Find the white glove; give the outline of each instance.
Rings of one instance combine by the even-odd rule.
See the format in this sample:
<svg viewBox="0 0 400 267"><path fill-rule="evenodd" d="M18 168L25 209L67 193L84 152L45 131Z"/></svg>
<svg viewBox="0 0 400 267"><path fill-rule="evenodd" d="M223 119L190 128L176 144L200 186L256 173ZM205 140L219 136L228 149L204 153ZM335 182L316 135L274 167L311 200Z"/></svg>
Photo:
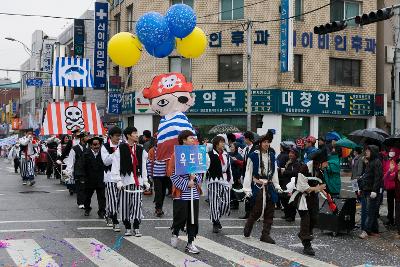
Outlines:
<svg viewBox="0 0 400 267"><path fill-rule="evenodd" d="M120 191L121 189L122 191L123 185L122 181L118 181L117 183L117 187Z"/></svg>
<svg viewBox="0 0 400 267"><path fill-rule="evenodd" d="M150 189L150 184L148 182L144 182L143 186L144 186L146 190Z"/></svg>
<svg viewBox="0 0 400 267"><path fill-rule="evenodd" d="M373 192L371 192L370 197L371 199L375 199L377 197L377 193Z"/></svg>
<svg viewBox="0 0 400 267"><path fill-rule="evenodd" d="M279 194L280 192L280 194L284 192L281 188L278 188L276 189Z"/></svg>
<svg viewBox="0 0 400 267"><path fill-rule="evenodd" d="M245 191L245 195L248 199L249 198L252 196L252 192L251 191L247 191L246 193Z"/></svg>
<svg viewBox="0 0 400 267"><path fill-rule="evenodd" d="M60 165L62 164L62 161L61 160L57 160L56 163Z"/></svg>

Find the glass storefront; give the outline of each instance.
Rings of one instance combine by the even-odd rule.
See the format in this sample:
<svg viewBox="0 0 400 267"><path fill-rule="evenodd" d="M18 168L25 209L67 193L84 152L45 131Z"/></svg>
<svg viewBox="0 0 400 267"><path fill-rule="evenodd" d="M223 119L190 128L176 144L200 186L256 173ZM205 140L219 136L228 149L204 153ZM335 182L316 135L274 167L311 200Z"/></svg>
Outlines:
<svg viewBox="0 0 400 267"><path fill-rule="evenodd" d="M282 118L282 141L294 141L299 138L308 136L310 132L310 118L308 117L291 116L287 116L283 115Z"/></svg>
<svg viewBox="0 0 400 267"><path fill-rule="evenodd" d="M246 129L246 116L230 115L219 116L217 115L208 115L210 116L204 115L188 115L189 120L195 128L198 128L200 132L201 136L206 137L206 136L210 137L214 137L208 135L208 131L213 127L217 125L223 124L227 124L232 125L236 127L241 131L245 131Z"/></svg>
<svg viewBox="0 0 400 267"><path fill-rule="evenodd" d="M335 131L341 134L346 136L347 135L353 131L360 129L365 129L367 125L367 120L365 119L346 118L324 117L320 117L319 120L319 135L322 136L331 131Z"/></svg>

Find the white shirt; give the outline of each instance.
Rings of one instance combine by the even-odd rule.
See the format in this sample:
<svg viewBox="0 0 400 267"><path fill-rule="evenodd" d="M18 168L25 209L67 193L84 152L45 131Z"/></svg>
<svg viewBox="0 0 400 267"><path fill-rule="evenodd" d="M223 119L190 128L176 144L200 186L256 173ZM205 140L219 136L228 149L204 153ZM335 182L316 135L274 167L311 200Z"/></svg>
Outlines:
<svg viewBox="0 0 400 267"><path fill-rule="evenodd" d="M111 181L116 183L121 181L122 182L124 186L132 184L135 184L134 175L133 171L130 175L121 176L120 171L120 150L118 149L113 153L112 162L111 177ZM139 185L143 186L144 184L148 184L147 171L146 164L148 156L148 154L143 148L142 161L142 173L138 173L137 176L138 174ZM133 150L135 154L136 148L137 145L135 144Z"/></svg>
<svg viewBox="0 0 400 267"><path fill-rule="evenodd" d="M25 146L27 146L27 154L28 158L34 158L35 154L34 146L31 139L25 136L25 137L20 138L19 141L20 145ZM25 159L25 153L26 152L22 151L21 156L21 158Z"/></svg>
<svg viewBox="0 0 400 267"><path fill-rule="evenodd" d="M228 153L225 151L223 151L222 155L224 163L221 162L222 171L223 179L221 179L209 180L208 183L212 183L216 182L224 185L230 187L233 183L233 179L231 167L230 165L228 166ZM206 155L206 161L207 169L209 169L210 165L210 158L208 152ZM227 173L228 167L231 175L231 178L229 182L228 179ZM218 152L215 150L213 150L213 153L218 156L219 156Z"/></svg>
<svg viewBox="0 0 400 267"><path fill-rule="evenodd" d="M75 152L73 148L72 147L68 156L64 161L66 163L66 167L65 171L68 175L72 176L73 175L73 171L75 162ZM78 144L80 149L83 151L83 148L81 144Z"/></svg>
<svg viewBox="0 0 400 267"><path fill-rule="evenodd" d="M101 155L103 163L105 166L109 166L111 165L113 161L113 157L114 153L110 154L107 149L103 145L101 148ZM113 182L112 179L111 171L107 172L105 170L104 175L104 181L105 183L109 182ZM117 149L119 144L115 145L111 142L110 141L110 146L111 148L115 148Z"/></svg>

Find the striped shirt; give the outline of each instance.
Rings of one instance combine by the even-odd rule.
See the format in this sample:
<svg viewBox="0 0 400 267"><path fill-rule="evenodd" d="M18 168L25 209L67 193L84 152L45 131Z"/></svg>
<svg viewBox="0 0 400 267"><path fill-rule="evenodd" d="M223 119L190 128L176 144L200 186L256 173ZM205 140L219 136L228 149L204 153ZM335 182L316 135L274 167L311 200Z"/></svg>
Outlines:
<svg viewBox="0 0 400 267"><path fill-rule="evenodd" d="M146 164L147 170L148 175L154 178L155 177L162 177L166 176L167 161L159 161L155 160L154 163L150 160L147 160Z"/></svg>
<svg viewBox="0 0 400 267"><path fill-rule="evenodd" d="M175 175L175 173L171 176L171 180L174 186L182 191L181 197L176 199L185 200L191 200L191 188L188 187L189 179L190 181L189 174L181 175ZM195 184L197 185L201 184L202 180L202 174L195 174L196 178L194 180ZM199 197L199 192L197 188L197 186L196 185L193 189L193 199L194 199L198 200L200 196Z"/></svg>

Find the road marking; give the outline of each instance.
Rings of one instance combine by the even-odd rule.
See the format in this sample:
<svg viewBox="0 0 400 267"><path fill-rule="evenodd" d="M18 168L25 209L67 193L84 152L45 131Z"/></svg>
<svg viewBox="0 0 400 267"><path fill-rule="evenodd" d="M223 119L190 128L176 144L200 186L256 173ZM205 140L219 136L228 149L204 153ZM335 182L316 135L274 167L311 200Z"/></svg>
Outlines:
<svg viewBox="0 0 400 267"><path fill-rule="evenodd" d="M279 229L295 229L301 227L296 225L295 225L293 226L272 226L272 228ZM245 227L243 226L223 226L222 230L223 229L242 229ZM155 229L169 229L172 227L168 226L156 226Z"/></svg>
<svg viewBox="0 0 400 267"><path fill-rule="evenodd" d="M105 220L103 219L67 219L61 220L63 219L56 219L52 220L29 220L11 221L0 221L0 224L17 223L36 223L53 222L105 222Z"/></svg>
<svg viewBox="0 0 400 267"><path fill-rule="evenodd" d="M56 190L54 191L61 192L65 192L70 190L66 189L62 189L60 190Z"/></svg>
<svg viewBox="0 0 400 267"><path fill-rule="evenodd" d="M114 228L110 227L78 227L77 230L111 230Z"/></svg>
<svg viewBox="0 0 400 267"><path fill-rule="evenodd" d="M6 195L4 194L0 194L0 196Z"/></svg>
<svg viewBox="0 0 400 267"><path fill-rule="evenodd" d="M0 233L17 232L35 232L44 231L47 229L9 229L7 230L0 230Z"/></svg>
<svg viewBox="0 0 400 267"><path fill-rule="evenodd" d="M252 247L262 250L266 252L280 257L291 261L299 263L305 266L312 266L331 267L336 266L304 255L284 248L279 246L262 242L254 238L247 238L243 236L239 235L226 235L230 238L241 242Z"/></svg>
<svg viewBox="0 0 400 267"><path fill-rule="evenodd" d="M194 243L195 245L212 253L227 260L242 266L248 267L261 266L271 267L276 266L269 263L253 257L247 255L243 253L220 244L213 241L202 236L197 236L197 237ZM181 239L187 241L187 237L178 237Z"/></svg>
<svg viewBox="0 0 400 267"><path fill-rule="evenodd" d="M182 267L190 265L209 266L211 266L178 250L171 247L171 246L164 243L150 236L143 236L139 238L131 236L132 237L125 237L126 240L141 248L142 248L165 261L174 266L180 266Z"/></svg>
<svg viewBox="0 0 400 267"><path fill-rule="evenodd" d="M79 251L84 255L91 261L98 266L102 267L117 266L127 266L138 267L130 261L113 250L97 240L93 238L65 238L66 241L72 245Z"/></svg>
<svg viewBox="0 0 400 267"><path fill-rule="evenodd" d="M9 246L6 248L7 252L10 256L16 265L17 266L47 266L58 267L59 265L53 260L51 256L46 253L33 239L22 239L18 240L1 240Z"/></svg>
<svg viewBox="0 0 400 267"><path fill-rule="evenodd" d="M329 245L321 244L312 244L313 249L314 248L318 248L317 249L320 247L329 247ZM303 244L301 243L296 243L298 244L292 244L288 246L290 247L303 248Z"/></svg>

